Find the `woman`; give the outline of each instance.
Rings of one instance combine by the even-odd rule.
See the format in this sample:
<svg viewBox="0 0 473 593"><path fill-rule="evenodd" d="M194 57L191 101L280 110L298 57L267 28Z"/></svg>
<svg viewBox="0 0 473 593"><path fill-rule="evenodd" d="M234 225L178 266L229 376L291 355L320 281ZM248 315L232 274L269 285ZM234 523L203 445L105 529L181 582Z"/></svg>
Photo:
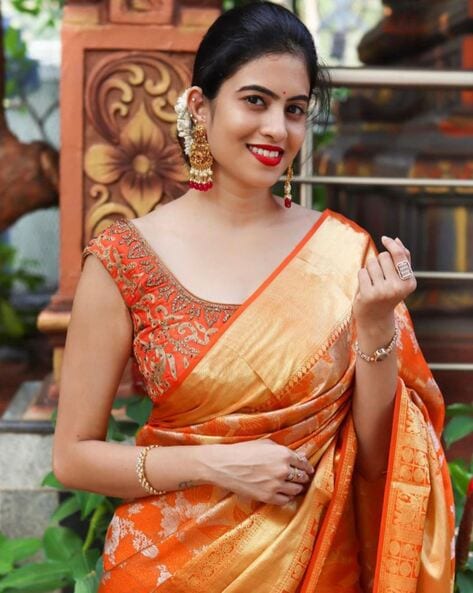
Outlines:
<svg viewBox="0 0 473 593"><path fill-rule="evenodd" d="M290 207L290 167L302 144L313 97L324 97L321 73L310 33L296 17L281 7L264 1L225 13L211 26L197 53L192 85L178 102L178 129L191 165L191 189L182 197L135 221L119 220L90 242L84 251L84 268L76 293L63 364L54 458L55 475L66 485L126 499L116 512L107 534L101 592L218 593L446 592L452 588L452 502L445 461L438 439L443 420L443 400L418 348L403 299L416 288L408 251L399 239L383 237L384 252L377 254L368 233L339 214ZM132 447L104 442L108 418L121 373L132 351L155 407ZM272 195L271 188L286 169L285 199Z"/></svg>

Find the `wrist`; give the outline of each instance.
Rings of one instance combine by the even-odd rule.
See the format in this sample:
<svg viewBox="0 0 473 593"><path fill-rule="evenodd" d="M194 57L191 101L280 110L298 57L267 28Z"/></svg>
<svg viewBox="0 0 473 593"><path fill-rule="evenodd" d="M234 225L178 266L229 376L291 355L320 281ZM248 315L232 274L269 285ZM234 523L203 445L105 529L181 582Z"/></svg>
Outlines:
<svg viewBox="0 0 473 593"><path fill-rule="evenodd" d="M193 447L193 458L195 470L195 479L202 483L213 484L218 485L217 480L217 473L214 462L216 456L224 445L218 444L213 445L201 445Z"/></svg>
<svg viewBox="0 0 473 593"><path fill-rule="evenodd" d="M393 313L383 318L373 319L356 320L356 332L359 340L381 342L391 339L396 327L394 313Z"/></svg>
<svg viewBox="0 0 473 593"><path fill-rule="evenodd" d="M384 320L381 322L372 324L368 326L362 326L357 327L357 338L355 346L355 350L360 357L366 360L373 357L380 357L375 360L384 360L396 347L396 342L398 333L393 314L392 318Z"/></svg>

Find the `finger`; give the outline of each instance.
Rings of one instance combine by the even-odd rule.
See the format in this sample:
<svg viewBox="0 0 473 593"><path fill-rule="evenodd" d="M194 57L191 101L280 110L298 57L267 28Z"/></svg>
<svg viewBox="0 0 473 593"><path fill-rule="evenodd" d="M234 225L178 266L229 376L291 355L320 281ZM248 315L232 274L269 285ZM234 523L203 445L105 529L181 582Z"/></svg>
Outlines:
<svg viewBox="0 0 473 593"><path fill-rule="evenodd" d="M406 259L408 257L406 248L401 244L393 239L389 237L383 236L381 240L382 240L383 244L393 259L395 265Z"/></svg>
<svg viewBox="0 0 473 593"><path fill-rule="evenodd" d="M368 272L365 268L361 268L358 273L359 285L359 292L363 295L369 294L372 290L372 284L371 279Z"/></svg>
<svg viewBox="0 0 473 593"><path fill-rule="evenodd" d="M369 274L371 281L374 286L381 283L385 280L382 269L379 263L378 259L373 257L368 259L365 267Z"/></svg>
<svg viewBox="0 0 473 593"><path fill-rule="evenodd" d="M303 454L298 454L296 453L293 457L290 464L294 467L302 470L309 474L314 473L314 469L311 464Z"/></svg>
<svg viewBox="0 0 473 593"><path fill-rule="evenodd" d="M293 468L292 465L287 475L286 481L290 483L296 483L303 484L309 482L309 473L302 469Z"/></svg>
<svg viewBox="0 0 473 593"><path fill-rule="evenodd" d="M383 236L382 239L384 244L389 251L393 260L395 270L399 278L403 281L407 281L410 288L415 289L416 282L412 271L409 252L398 238L394 240L388 237Z"/></svg>
<svg viewBox="0 0 473 593"><path fill-rule="evenodd" d="M275 504L281 506L285 505L286 504L292 500L292 497L284 494L276 493L269 502L269 504Z"/></svg>
<svg viewBox="0 0 473 593"><path fill-rule="evenodd" d="M304 487L302 484L288 482L284 482L286 483L278 490L278 493L293 497L298 495L303 491Z"/></svg>
<svg viewBox="0 0 473 593"><path fill-rule="evenodd" d="M399 282L399 276L394 264L392 257L388 252L382 252L379 256L379 262L383 272L385 279L392 282Z"/></svg>
<svg viewBox="0 0 473 593"><path fill-rule="evenodd" d="M395 241L402 247L405 249L407 260L408 258L409 263L411 263L411 254L410 250L406 247L398 237L396 237Z"/></svg>

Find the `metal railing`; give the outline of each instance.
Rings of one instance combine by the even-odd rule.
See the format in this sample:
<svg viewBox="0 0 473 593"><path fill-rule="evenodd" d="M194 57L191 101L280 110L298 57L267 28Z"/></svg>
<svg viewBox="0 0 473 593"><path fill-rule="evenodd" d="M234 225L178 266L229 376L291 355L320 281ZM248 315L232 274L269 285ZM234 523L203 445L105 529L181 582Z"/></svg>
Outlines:
<svg viewBox="0 0 473 593"><path fill-rule="evenodd" d="M462 70L455 71L411 69L383 68L328 68L332 87L378 88L382 87L399 88L409 88L416 87L426 89L458 89L462 90L473 89L473 72Z"/></svg>
<svg viewBox="0 0 473 593"><path fill-rule="evenodd" d="M443 90L448 89L473 89L473 71L444 71L436 70L369 68L329 68L330 82L332 87L378 88L389 87L394 89L407 88ZM301 205L312 208L312 185L334 185L377 186L431 188L473 188L473 180L457 179L404 178L353 176L314 176L312 153L313 153L313 130L309 128L301 152L301 166L300 175L294 176L293 182L301 184L300 199ZM473 280L473 272L416 271L416 277L426 279L459 280ZM433 362L428 365L433 370L444 370L460 372L473 371L473 363L451 363Z"/></svg>
<svg viewBox="0 0 473 593"><path fill-rule="evenodd" d="M366 88L381 88L385 87L396 88L450 89L473 89L473 72L463 71L430 71L415 69L401 69L367 68L328 68L331 87ZM301 175L293 178L294 183L301 183L300 199L303 206L312 207L312 184L319 183L338 185L374 185L416 187L460 187L473 188L473 180L447 179L420 179L361 177L314 176L313 161L310 156L313 151L313 132L309 128L301 152Z"/></svg>

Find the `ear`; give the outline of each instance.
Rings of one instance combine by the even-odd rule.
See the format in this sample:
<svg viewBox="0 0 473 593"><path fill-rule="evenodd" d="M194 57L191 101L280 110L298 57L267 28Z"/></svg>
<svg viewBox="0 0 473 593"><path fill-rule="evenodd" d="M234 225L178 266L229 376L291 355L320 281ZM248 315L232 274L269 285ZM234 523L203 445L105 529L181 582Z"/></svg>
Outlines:
<svg viewBox="0 0 473 593"><path fill-rule="evenodd" d="M188 109L194 122L194 123L207 124L209 117L209 107L207 99L204 96L201 88L197 86L194 86L190 88L188 95Z"/></svg>

